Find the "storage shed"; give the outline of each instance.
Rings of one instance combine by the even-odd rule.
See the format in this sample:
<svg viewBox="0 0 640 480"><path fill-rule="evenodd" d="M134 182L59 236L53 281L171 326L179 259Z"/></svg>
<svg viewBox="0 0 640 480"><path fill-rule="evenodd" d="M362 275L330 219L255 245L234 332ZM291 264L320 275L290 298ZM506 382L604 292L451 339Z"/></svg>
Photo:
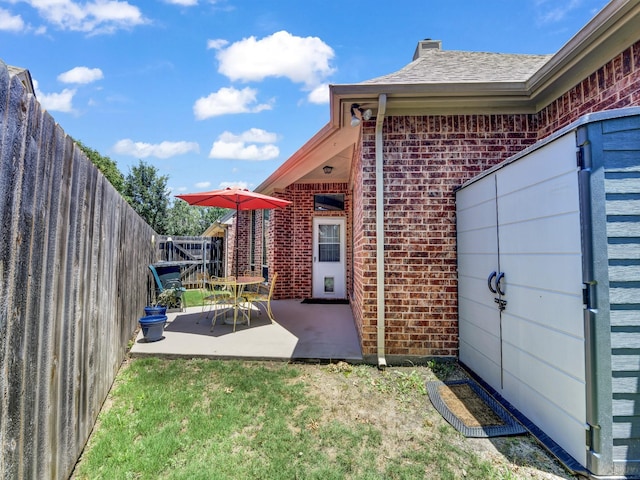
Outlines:
<svg viewBox="0 0 640 480"><path fill-rule="evenodd" d="M575 470L586 470L590 475L640 477L640 243L640 108L628 108L587 115L567 127L464 184L456 193L459 293L460 361L531 423L545 433L541 438Z"/></svg>

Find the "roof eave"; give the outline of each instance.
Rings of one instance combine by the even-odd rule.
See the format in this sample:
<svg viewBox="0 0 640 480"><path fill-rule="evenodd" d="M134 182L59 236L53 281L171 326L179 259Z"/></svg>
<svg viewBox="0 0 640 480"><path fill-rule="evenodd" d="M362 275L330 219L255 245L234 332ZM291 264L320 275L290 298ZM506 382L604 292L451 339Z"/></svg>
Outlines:
<svg viewBox="0 0 640 480"><path fill-rule="evenodd" d="M255 191L270 194L293 183L356 141L359 133L359 128L350 128L350 106L354 103L373 110L375 115L379 94L384 93L387 97L386 115L420 115L524 113L535 113L572 88L615 56L636 42L638 38L636 25L640 24L640 0L612 0L583 28L545 64L525 82L412 84L402 83L365 83L330 86L330 121L265 181Z"/></svg>
<svg viewBox="0 0 640 480"><path fill-rule="evenodd" d="M608 61L638 40L637 27L640 22L640 0L613 0L607 5L536 72L526 82L413 84L395 83L364 83L332 86L332 116L339 115L338 120L343 119L352 103L364 104L375 103L380 93L387 93L387 115L478 113L479 111L521 113L535 113L573 87Z"/></svg>
<svg viewBox="0 0 640 480"><path fill-rule="evenodd" d="M514 82L482 83L466 82L464 83L419 84L366 84L336 85L331 87L332 95L336 99L335 104L341 106L340 110L335 112L343 123L350 118L349 108L352 103L357 103L364 107L372 109L375 114L379 93L385 93L387 97L386 115L468 114L483 111L498 113L532 112L534 107L524 82Z"/></svg>
<svg viewBox="0 0 640 480"><path fill-rule="evenodd" d="M333 157L339 156L343 151L356 142L359 134L359 128L340 128L328 123L255 189L256 192L271 195L295 182Z"/></svg>
<svg viewBox="0 0 640 480"><path fill-rule="evenodd" d="M569 90L638 40L638 31L637 27L640 23L640 0L613 0L608 4L586 25L573 37L542 67L527 81L527 88L532 94L532 98L538 111Z"/></svg>

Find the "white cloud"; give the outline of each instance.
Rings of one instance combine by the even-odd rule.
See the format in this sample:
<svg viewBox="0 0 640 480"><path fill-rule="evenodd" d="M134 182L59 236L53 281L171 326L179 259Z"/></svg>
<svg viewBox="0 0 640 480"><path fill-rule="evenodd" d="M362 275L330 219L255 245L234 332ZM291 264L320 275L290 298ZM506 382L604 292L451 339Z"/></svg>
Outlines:
<svg viewBox="0 0 640 480"><path fill-rule="evenodd" d="M220 115L242 113L255 113L272 108L269 104L256 104L256 100L257 91L248 87L241 90L236 89L232 87L223 87L217 92L211 93L209 96L200 98L195 103L193 109L196 119L200 120Z"/></svg>
<svg viewBox="0 0 640 480"><path fill-rule="evenodd" d="M308 102L316 104L325 104L329 103L330 99L329 84L323 83L315 88L309 93L308 98Z"/></svg>
<svg viewBox="0 0 640 480"><path fill-rule="evenodd" d="M24 30L25 26L23 19L20 15L13 15L5 9L0 8L0 31L7 31L20 32Z"/></svg>
<svg viewBox="0 0 640 480"><path fill-rule="evenodd" d="M59 75L57 79L63 83L86 84L99 80L103 78L103 72L98 68L91 69L87 67L81 66L72 69Z"/></svg>
<svg viewBox="0 0 640 480"><path fill-rule="evenodd" d="M222 189L229 187L229 188L233 188L235 187L243 189L248 189L248 183L246 182L241 181L238 181L234 182L222 182L219 184L219 188Z"/></svg>
<svg viewBox="0 0 640 480"><path fill-rule="evenodd" d="M194 142L187 142L183 141L177 142L172 142L164 141L158 144L153 144L141 142L134 142L129 139L124 139L118 141L112 148L115 153L132 156L139 158L146 158L151 156L163 159L185 154L190 152L199 153L199 145Z"/></svg>
<svg viewBox="0 0 640 480"><path fill-rule="evenodd" d="M213 145L208 158L245 160L252 161L262 161L277 158L279 154L279 150L277 146L273 145L258 146L254 144L248 145L242 142L229 142L216 141Z"/></svg>
<svg viewBox="0 0 640 480"><path fill-rule="evenodd" d="M48 22L64 30L85 32L90 34L111 33L119 29L126 29L149 22L143 16L139 8L125 1L115 0L96 0L89 2L81 3L70 0L27 0L26 2L38 11L39 15Z"/></svg>
<svg viewBox="0 0 640 480"><path fill-rule="evenodd" d="M34 88L36 96L40 103L46 110L70 113L74 111L72 104L73 98L76 93L76 89L65 89L59 93L45 93L40 90L37 80L33 79Z"/></svg>
<svg viewBox="0 0 640 480"><path fill-rule="evenodd" d="M581 6L583 0L571 0L567 2L560 2L545 0L536 0L535 4L537 11L537 18L539 23L544 24L556 23L561 21L572 11Z"/></svg>
<svg viewBox="0 0 640 480"><path fill-rule="evenodd" d="M273 143L277 141L277 134L256 128L252 128L238 135L232 134L231 132L225 131L219 136L219 140L226 142L243 142L266 143Z"/></svg>
<svg viewBox="0 0 640 480"><path fill-rule="evenodd" d="M197 6L198 4L198 0L165 0L165 3L174 5L183 6Z"/></svg>
<svg viewBox="0 0 640 480"><path fill-rule="evenodd" d="M230 132L223 132L213 144L208 158L256 161L270 160L279 157L279 148L273 144L277 139L277 135L257 128L253 128L238 135L233 134Z"/></svg>
<svg viewBox="0 0 640 480"><path fill-rule="evenodd" d="M311 90L320 84L336 70L330 66L330 61L334 56L334 50L317 37L301 37L295 36L285 31L279 31L265 38L258 40L253 36L234 43L226 48L220 48L216 56L220 63L218 71L233 81L260 81L268 77L285 77L296 83L301 83Z"/></svg>
<svg viewBox="0 0 640 480"><path fill-rule="evenodd" d="M204 182L197 182L195 185L195 187L199 189L203 189L207 188L211 186L211 182L207 181L202 181Z"/></svg>
<svg viewBox="0 0 640 480"><path fill-rule="evenodd" d="M230 43L226 40L222 39L211 39L207 41L207 49L211 49L218 50L224 47Z"/></svg>

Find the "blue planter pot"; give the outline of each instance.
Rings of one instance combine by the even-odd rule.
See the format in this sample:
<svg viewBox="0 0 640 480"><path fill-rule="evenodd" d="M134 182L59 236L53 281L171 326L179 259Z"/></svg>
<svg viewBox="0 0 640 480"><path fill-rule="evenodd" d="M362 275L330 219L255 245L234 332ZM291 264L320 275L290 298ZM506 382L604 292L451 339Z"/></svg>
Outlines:
<svg viewBox="0 0 640 480"><path fill-rule="evenodd" d="M164 338L163 333L167 319L167 315L150 315L139 318L139 323L141 327L144 339L147 342L153 342L158 341Z"/></svg>
<svg viewBox="0 0 640 480"><path fill-rule="evenodd" d="M146 306L145 308L144 306L145 315L148 316L156 316L161 315L159 316L166 315L167 306Z"/></svg>

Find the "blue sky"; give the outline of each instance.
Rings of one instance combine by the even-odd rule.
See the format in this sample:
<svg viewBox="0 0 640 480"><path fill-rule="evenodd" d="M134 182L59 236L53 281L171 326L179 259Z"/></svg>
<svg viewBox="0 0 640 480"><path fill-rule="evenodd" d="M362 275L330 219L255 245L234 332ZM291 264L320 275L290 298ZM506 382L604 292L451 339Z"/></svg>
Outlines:
<svg viewBox="0 0 640 480"><path fill-rule="evenodd" d="M115 160L124 175L142 159L169 177L168 185L173 194L208 190L234 185L254 189L329 121L328 84L352 84L396 71L411 61L417 42L425 37L442 41L443 49L534 54L555 53L608 2L604 0L364 0L130 0L0 0L0 59L6 63L28 69L37 85L37 98L68 134Z"/></svg>

